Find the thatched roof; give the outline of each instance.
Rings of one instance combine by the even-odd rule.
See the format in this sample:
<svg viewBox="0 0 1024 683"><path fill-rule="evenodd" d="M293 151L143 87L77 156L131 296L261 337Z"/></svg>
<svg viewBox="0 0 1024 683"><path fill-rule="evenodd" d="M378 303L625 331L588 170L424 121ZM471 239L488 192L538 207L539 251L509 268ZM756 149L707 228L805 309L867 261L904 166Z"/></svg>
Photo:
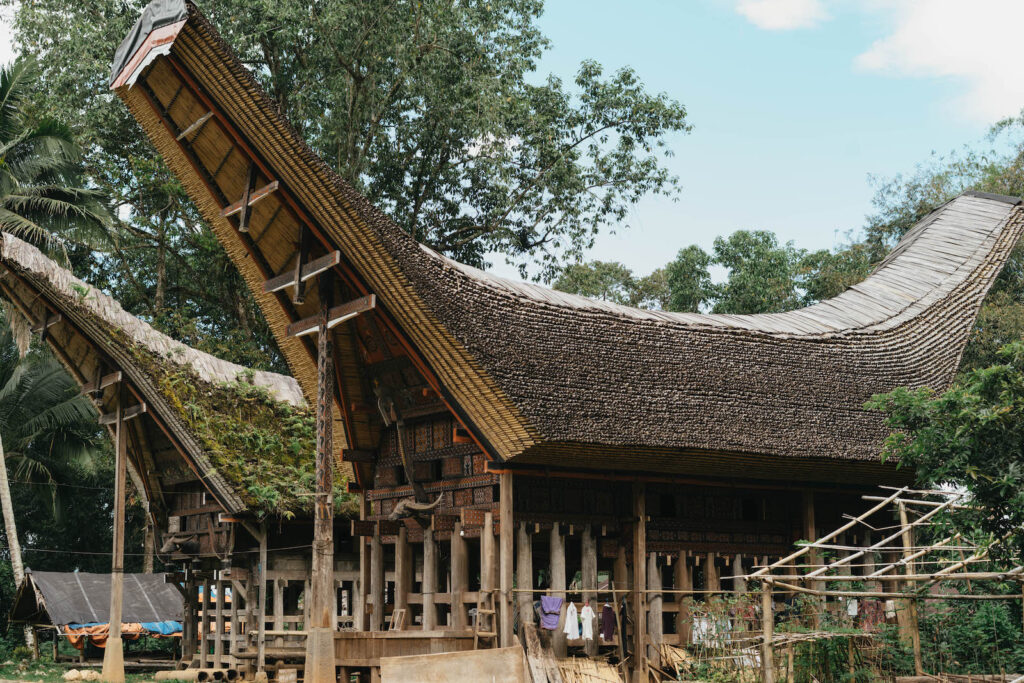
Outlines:
<svg viewBox="0 0 1024 683"><path fill-rule="evenodd" d="M142 478L150 500L158 502L177 485L199 479L227 512L265 512L246 487L254 477L251 448L236 447L234 439L242 439L249 430L264 427L280 437L279 449L289 456L273 467L292 465L312 471L312 437L304 438L300 455L292 453L291 424L281 424L286 417L307 415L313 421L296 381L291 377L243 368L177 342L123 309L116 300L74 276L31 245L8 234L0 232L0 292L31 325L41 330L44 321L60 320L45 329L45 341L81 386L94 381L97 375L121 371L129 389L128 405L146 404L146 413L130 422L129 450L132 464ZM94 402L100 414L115 411L118 387L112 384ZM267 471L264 485L293 484ZM296 497L289 490L284 497Z"/></svg>
<svg viewBox="0 0 1024 683"><path fill-rule="evenodd" d="M631 309L498 278L443 258L419 245L323 163L298 136L210 24L192 4L176 2L175 21L160 28L114 68L113 84L221 239L259 301L296 377L309 397L315 392L315 354L286 334L287 324L316 312L316 298L294 306L287 297L262 293L263 281L292 269L300 224L308 225L317 237L319 253L338 249L343 261L335 270L354 294L373 292L379 301L374 315L407 343L420 371L431 380L474 436L495 459L560 466L703 473L739 473L761 477L837 477L839 462L862 473L864 481L893 475L873 462L886 432L881 416L861 409L867 397L899 386L943 388L951 381L981 301L1024 227L1015 199L966 194L938 209L917 226L868 280L831 300L791 313L748 316L678 314ZM245 231L221 211L242 195L252 161L258 186L276 182L274 191L254 207ZM355 381L344 392L351 400L366 399ZM345 377L359 376L356 360L348 359ZM359 442L361 425L349 422L350 434Z"/></svg>

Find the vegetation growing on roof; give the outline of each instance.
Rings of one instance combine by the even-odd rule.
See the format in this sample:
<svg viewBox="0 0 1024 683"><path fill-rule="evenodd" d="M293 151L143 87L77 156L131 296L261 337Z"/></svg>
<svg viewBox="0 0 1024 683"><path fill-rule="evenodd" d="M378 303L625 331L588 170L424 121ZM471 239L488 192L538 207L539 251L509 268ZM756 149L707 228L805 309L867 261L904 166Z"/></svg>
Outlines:
<svg viewBox="0 0 1024 683"><path fill-rule="evenodd" d="M315 486L315 412L312 408L296 406L275 399L266 388L252 384L252 373L241 373L235 382L212 383L200 378L193 370L141 348L117 331L122 347L130 350L167 400L201 443L212 465L253 513L261 517L291 517L311 513ZM345 489L344 476L339 473L336 483L335 506L337 513L347 515L355 514L355 500Z"/></svg>

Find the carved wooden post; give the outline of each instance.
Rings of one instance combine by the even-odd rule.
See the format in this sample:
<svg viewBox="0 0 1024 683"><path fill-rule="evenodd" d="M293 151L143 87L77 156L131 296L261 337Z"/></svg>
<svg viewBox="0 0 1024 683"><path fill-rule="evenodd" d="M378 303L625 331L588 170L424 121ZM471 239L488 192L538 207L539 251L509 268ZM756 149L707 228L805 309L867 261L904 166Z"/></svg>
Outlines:
<svg viewBox="0 0 1024 683"><path fill-rule="evenodd" d="M581 581L583 592L582 596L585 605L589 603L596 614L599 610L596 605L598 581L597 562L597 544L592 525L588 524L584 528L581 543ZM596 657L598 648L597 635L597 620L596 615L592 620L592 630L595 635L594 639L585 642L585 651L588 657Z"/></svg>
<svg viewBox="0 0 1024 683"><path fill-rule="evenodd" d="M499 517L499 537L500 553L499 585L500 643L501 647L508 647L514 645L513 622L513 592L514 538L513 481L513 473L505 471L499 475L499 494L500 498Z"/></svg>
<svg viewBox="0 0 1024 683"><path fill-rule="evenodd" d="M434 535L434 526L432 517L430 526L424 530L423 545L423 572L422 577L423 609L422 628L426 631L437 629L437 612L435 604L435 595L438 587L437 576L437 547Z"/></svg>
<svg viewBox="0 0 1024 683"><path fill-rule="evenodd" d="M516 575L518 588L519 618L521 624L535 624L535 615L533 605L534 600L532 592L533 586L532 539L525 522L520 522L518 526Z"/></svg>
<svg viewBox="0 0 1024 683"><path fill-rule="evenodd" d="M115 433L115 463L113 541L111 572L111 588L109 618L109 631L103 660L102 679L108 683L123 683L125 679L121 632L123 597L124 548L125 520L125 496L127 465L127 429L124 423L125 393L124 384L119 387Z"/></svg>
<svg viewBox="0 0 1024 683"><path fill-rule="evenodd" d="M563 601L557 629L552 636L552 648L555 656L563 659L567 655L566 636L564 632L566 605L564 601L566 597L566 578L565 547L564 538L560 532L559 524L555 522L552 526L550 534L550 550L551 596L562 597Z"/></svg>

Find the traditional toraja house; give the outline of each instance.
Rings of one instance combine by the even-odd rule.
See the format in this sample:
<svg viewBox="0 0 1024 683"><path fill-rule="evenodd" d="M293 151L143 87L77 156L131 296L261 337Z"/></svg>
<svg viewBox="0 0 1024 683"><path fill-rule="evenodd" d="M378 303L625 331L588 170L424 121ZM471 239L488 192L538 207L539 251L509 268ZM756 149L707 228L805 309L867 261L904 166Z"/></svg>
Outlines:
<svg viewBox="0 0 1024 683"><path fill-rule="evenodd" d="M317 500L305 674L308 680L331 680L340 670L376 672L380 657L467 647L513 643L534 619L533 600L540 594L566 597L574 576L580 576L572 597L614 603L619 635L613 642L637 676L646 675L647 642L685 642L690 624L682 602L663 606L660 589L720 591L723 576L744 574L753 563L785 556L792 543L834 523L865 487L906 477L876 458L886 431L882 417L861 408L870 395L901 386L943 388L953 377L980 303L1024 227L1017 199L968 193L938 208L915 227L867 280L828 301L790 313L743 316L684 314L636 310L504 280L448 260L415 242L323 163L301 140L203 15L191 3L167 0L152 3L116 54L111 83L212 226L259 303L306 398L317 405ZM338 632L326 615L332 602L326 571L342 539L331 535L332 464L352 473L351 490L359 494L361 520L351 524L359 559L353 632ZM598 590L598 577L608 574L620 600ZM565 654L565 638L556 630L551 639L555 654ZM475 633L468 611L476 607Z"/></svg>
<svg viewBox="0 0 1024 683"><path fill-rule="evenodd" d="M114 500L120 502L115 530L123 532L125 487L128 477L148 509L149 523L143 566L152 572L154 555L166 563L179 563L183 573L169 577L186 598L182 649L183 661L201 666L262 667L255 641L263 630L282 632L307 620L301 599L309 574L309 521L312 510L315 419L293 378L234 365L173 340L127 312L111 297L73 276L33 246L7 234L0 234L0 294L29 322L90 397L117 445L118 477ZM358 572L348 546L340 544L334 577L339 598L330 617L343 624L351 621L347 607ZM123 569L123 536L115 544L114 577ZM282 633L274 640L280 654L295 646L295 639ZM205 597L231 594L231 600L206 601ZM113 604L102 606L105 615L115 613Z"/></svg>

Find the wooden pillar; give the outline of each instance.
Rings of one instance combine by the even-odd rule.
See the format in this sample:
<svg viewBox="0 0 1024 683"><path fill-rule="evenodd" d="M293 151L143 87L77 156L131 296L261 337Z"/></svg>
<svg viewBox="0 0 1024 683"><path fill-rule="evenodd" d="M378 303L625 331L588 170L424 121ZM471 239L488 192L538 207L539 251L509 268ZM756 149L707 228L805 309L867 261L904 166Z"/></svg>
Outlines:
<svg viewBox="0 0 1024 683"><path fill-rule="evenodd" d="M762 618L762 650L761 654L762 666L762 683L774 683L774 665L772 645L774 626L773 602L772 597L772 583L767 580L762 580L761 604Z"/></svg>
<svg viewBox="0 0 1024 683"><path fill-rule="evenodd" d="M332 405L336 382L332 364L332 334L329 327L330 309L333 304L333 280L330 270L318 276L319 317L318 321L316 431L314 522L309 600L304 603L308 611L304 683L336 683L332 615L335 602L333 518L333 410ZM304 259L301 252L298 258L299 270ZM303 243L308 231L303 228Z"/></svg>
<svg viewBox="0 0 1024 683"><path fill-rule="evenodd" d="M647 580L648 596L648 634L650 641L647 652L648 659L655 667L660 667L660 647L663 641L663 599L660 591L662 587L661 575L657 553L648 553Z"/></svg>
<svg viewBox="0 0 1024 683"><path fill-rule="evenodd" d="M385 578L383 562L383 548L378 525L374 525L374 532L370 542L370 596L369 631L382 631L384 623L384 588Z"/></svg>
<svg viewBox="0 0 1024 683"><path fill-rule="evenodd" d="M738 554L732 557L732 591L738 595L747 592L746 580L743 578L744 572L742 561L742 555Z"/></svg>
<svg viewBox="0 0 1024 683"><path fill-rule="evenodd" d="M532 591L533 587L532 538L524 521L518 524L517 542L516 581L518 589L519 618L520 624L535 624L534 600Z"/></svg>
<svg viewBox="0 0 1024 683"><path fill-rule="evenodd" d="M200 623L199 645L200 649L199 656L200 666L204 668L208 667L210 663L210 629L212 606L212 600L211 596L213 589L212 581L207 578L203 581L202 592L202 600L201 604L202 616Z"/></svg>
<svg viewBox="0 0 1024 683"><path fill-rule="evenodd" d="M481 531L480 548L480 593L478 604L484 606L492 604L488 599L488 594L493 598L494 580L497 568L496 545L493 530L493 514L489 511L484 514L484 523ZM496 632L495 623L495 615L481 614L478 607L477 618L478 630ZM497 600L493 600L493 605L497 608Z"/></svg>
<svg viewBox="0 0 1024 683"><path fill-rule="evenodd" d="M550 557L551 595L564 599L559 617L558 626L552 635L552 649L556 658L565 658L567 654L566 637L564 631L566 608L565 601L567 584L566 575L565 542L559 525L556 521L552 526L550 534Z"/></svg>
<svg viewBox="0 0 1024 683"><path fill-rule="evenodd" d="M717 592L721 590L721 582L720 573L717 564L717 553L707 553L706 557L705 574L705 589L713 592L707 594L707 599L711 599L720 596Z"/></svg>
<svg viewBox="0 0 1024 683"><path fill-rule="evenodd" d="M185 587L185 599L184 612L185 622L183 626L182 659L186 662L187 666L191 666L197 647L198 614L197 601L197 588L193 571L189 568L186 572ZM83 655L86 650L82 649Z"/></svg>
<svg viewBox="0 0 1024 683"><path fill-rule="evenodd" d="M513 592L514 540L513 477L512 472L502 472L499 476L499 540L500 552L499 585L500 643L501 647L509 647L514 644L513 623Z"/></svg>
<svg viewBox="0 0 1024 683"><path fill-rule="evenodd" d="M413 565L411 547L408 541L406 525L400 527L395 547L395 600L394 609L408 609L409 597L413 581ZM410 617L407 613L405 623L411 623Z"/></svg>
<svg viewBox="0 0 1024 683"><path fill-rule="evenodd" d="M600 610L597 605L598 570L597 563L597 544L592 525L588 524L584 528L581 543L581 580L582 594L584 605L589 604L595 613L595 617L592 619L594 639L585 642L585 651L588 657L596 657L598 649L598 622L596 615Z"/></svg>
<svg viewBox="0 0 1024 683"><path fill-rule="evenodd" d="M423 545L423 571L422 578L423 610L422 627L426 632L437 628L437 611L435 603L435 597L438 585L437 578L437 547L434 532L433 517L430 526L424 530Z"/></svg>
<svg viewBox="0 0 1024 683"><path fill-rule="evenodd" d="M633 616L634 630L632 650L634 654L633 667L633 683L647 682L648 678L648 669L646 653L647 638L646 579L646 488L643 482L633 482L632 489L633 530Z"/></svg>
<svg viewBox="0 0 1024 683"><path fill-rule="evenodd" d="M907 612L907 625L910 633L915 665L915 674L919 676L924 675L918 619L918 605L916 600L911 599L904 601ZM898 508L902 532L901 536L905 559L914 553L913 547L914 543L913 530L910 526L905 504L900 501ZM904 566L905 574L914 574L914 560L907 560ZM913 582L907 581L905 588L906 592L912 592L914 587Z"/></svg>
<svg viewBox="0 0 1024 683"><path fill-rule="evenodd" d="M817 528L815 516L814 493L810 491L803 491L803 526L802 533L806 541L813 542L817 541ZM819 597L815 597L807 601L812 611L810 622L812 629L820 629L820 613L823 607L823 600ZM809 564L814 565L820 561L820 553L815 549L811 549L806 555ZM819 591L822 587L820 582L813 581L808 584L808 588Z"/></svg>
<svg viewBox="0 0 1024 683"><path fill-rule="evenodd" d="M224 627L224 605L225 601L223 581L217 580L214 584L214 593L215 605L214 612L215 616L214 623L213 648L213 664L215 668L221 668L223 661L223 638L225 630Z"/></svg>
<svg viewBox="0 0 1024 683"><path fill-rule="evenodd" d="M679 647L685 647L690 641L692 637L692 620L689 607L689 601L694 596L686 594L677 594L676 631L679 636ZM689 556L688 551L681 551L674 572L674 586L676 590L692 590L693 586L692 572L689 567Z"/></svg>
<svg viewBox="0 0 1024 683"><path fill-rule="evenodd" d="M126 392L123 383L119 388L119 394L115 427L115 466L113 532L111 575L111 586L108 636L103 660L102 679L108 683L123 683L125 679L121 632L123 596L124 550L125 522L125 502L127 467L127 429L124 418Z"/></svg>
<svg viewBox="0 0 1024 683"><path fill-rule="evenodd" d="M260 527L259 550L259 598L257 632L257 671L264 671L266 662L266 637L265 633L266 617L268 556L267 541L267 526L264 522Z"/></svg>
<svg viewBox="0 0 1024 683"><path fill-rule="evenodd" d="M365 536L356 536L359 553L359 573L355 587L355 598L353 607L354 621L355 628L361 631L370 631L369 608L369 599L371 579L371 553L368 541ZM370 514L369 502L364 493L359 493L359 512L360 520L366 520Z"/></svg>
<svg viewBox="0 0 1024 683"><path fill-rule="evenodd" d="M451 625L454 630L465 630L468 626L467 612L464 599L468 584L468 568L466 543L462 533L462 522L456 521L451 536L451 560L450 575Z"/></svg>
<svg viewBox="0 0 1024 683"><path fill-rule="evenodd" d="M284 628L284 596L285 580L280 578L273 579L274 598L273 602L274 620L274 630L280 633ZM284 645L284 638L279 635L275 639L275 647L281 647Z"/></svg>

